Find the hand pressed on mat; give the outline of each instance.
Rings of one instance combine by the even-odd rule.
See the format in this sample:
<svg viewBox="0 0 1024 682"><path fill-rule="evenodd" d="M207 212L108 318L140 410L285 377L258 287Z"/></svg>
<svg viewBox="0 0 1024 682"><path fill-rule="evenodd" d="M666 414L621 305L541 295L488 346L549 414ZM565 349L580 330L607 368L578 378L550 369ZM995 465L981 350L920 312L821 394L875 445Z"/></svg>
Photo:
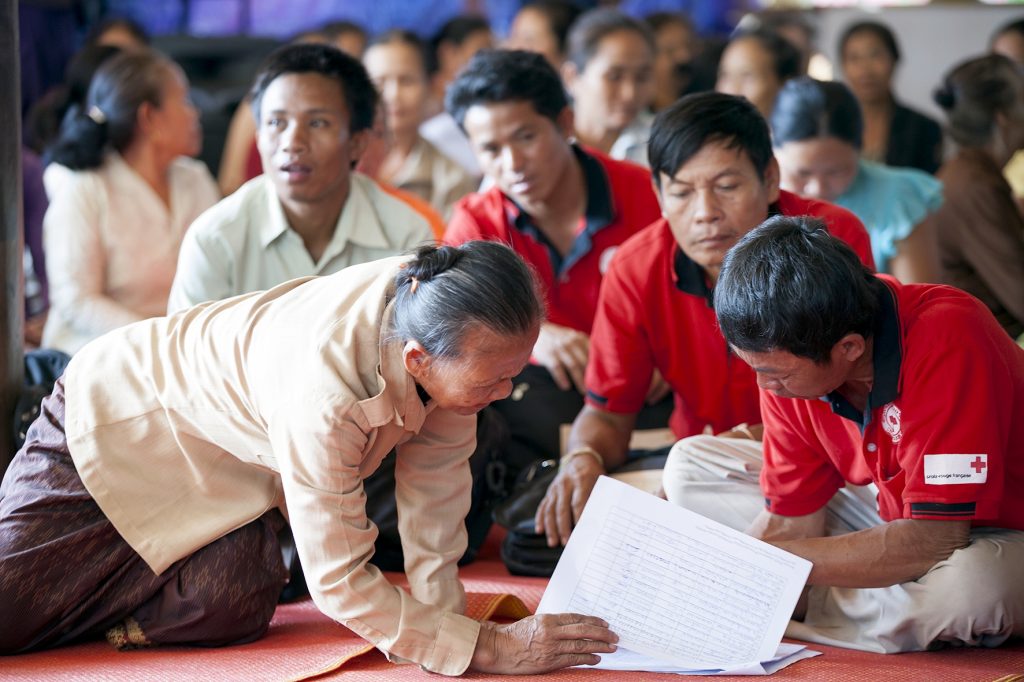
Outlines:
<svg viewBox="0 0 1024 682"><path fill-rule="evenodd" d="M615 652L618 637L608 629L608 624L599 618L571 613L534 615L510 624L504 625L483 621L470 667L471 670L502 674L530 674L547 672L571 666L597 664L600 659L597 654Z"/></svg>

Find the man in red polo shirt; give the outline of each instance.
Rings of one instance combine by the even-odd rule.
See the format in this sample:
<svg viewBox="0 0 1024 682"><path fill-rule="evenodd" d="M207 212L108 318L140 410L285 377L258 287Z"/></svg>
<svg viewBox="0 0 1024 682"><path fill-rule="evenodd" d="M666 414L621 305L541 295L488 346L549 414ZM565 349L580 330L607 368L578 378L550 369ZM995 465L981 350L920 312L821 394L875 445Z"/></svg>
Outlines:
<svg viewBox="0 0 1024 682"><path fill-rule="evenodd" d="M646 169L571 144L573 113L559 75L542 56L530 52L499 50L478 53L449 88L445 100L449 111L466 132L482 168L493 185L489 190L467 196L455 205L444 242L455 245L476 239L504 241L533 266L548 303L548 318L534 350L534 364L516 378L512 397L493 406L508 421L515 450L528 453L509 462L556 456L559 449L559 426L572 421L582 406L583 378L588 356L589 341L601 280L618 246L658 217L660 211ZM662 410L662 426L670 406Z"/></svg>
<svg viewBox="0 0 1024 682"><path fill-rule="evenodd" d="M740 238L771 214L819 216L834 234L849 243L869 266L873 266L869 238L861 222L849 211L827 203L805 199L779 189L779 166L774 158L767 123L746 99L718 93L700 93L683 98L656 117L649 142L649 159L664 217L634 236L618 250L604 278L592 334L586 378L586 405L574 422L565 458L536 515L536 525L552 545L565 543L599 475L623 465L626 459L627 446L653 372L660 372L674 393L674 410L669 422L677 438L761 422L754 373L731 353L718 330L711 299L723 256ZM743 427L745 432L756 437L758 428Z"/></svg>
<svg viewBox="0 0 1024 682"><path fill-rule="evenodd" d="M714 297L720 328L735 353L757 373L764 420L764 464L759 485L762 508L748 532L814 562L802 622L791 625L788 635L826 643L884 652L924 650L941 643L994 646L1024 631L1024 451L1024 351L1010 340L992 315L978 300L954 288L935 285L906 285L867 270L843 243L827 234L820 221L808 218L773 218L749 234L727 255ZM826 537L826 505L845 483L876 485L879 523L842 535ZM679 503L689 506L685 489Z"/></svg>

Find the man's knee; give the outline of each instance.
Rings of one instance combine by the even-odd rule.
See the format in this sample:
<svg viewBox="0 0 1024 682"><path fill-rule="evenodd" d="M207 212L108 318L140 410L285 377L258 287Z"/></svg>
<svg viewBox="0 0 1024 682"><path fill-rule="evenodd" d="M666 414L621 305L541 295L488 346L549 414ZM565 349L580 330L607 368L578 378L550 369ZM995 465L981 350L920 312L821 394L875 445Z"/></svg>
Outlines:
<svg viewBox="0 0 1024 682"><path fill-rule="evenodd" d="M1024 564L1024 532L1007 541L1007 536L998 533L991 535L984 532L975 536L968 547L955 551L947 560L939 563L917 582L928 593L922 604L925 618L952 623L974 623L975 637L990 634L1024 634L1024 585L1020 579L1020 566Z"/></svg>
<svg viewBox="0 0 1024 682"><path fill-rule="evenodd" d="M697 435L682 439L674 444L669 453L663 472L663 488L669 501L680 506L685 495L685 488L688 483L701 482L712 480L705 470L696 463L703 453L715 452L723 439L708 435Z"/></svg>
<svg viewBox="0 0 1024 682"><path fill-rule="evenodd" d="M677 441L669 452L669 457L665 462L665 470L662 475L662 483L665 488L665 497L674 504L679 504L679 499L681 494L680 489L686 482L692 479L692 471L693 463L692 456L694 449L700 446L699 440L711 438L713 436L697 435Z"/></svg>
<svg viewBox="0 0 1024 682"><path fill-rule="evenodd" d="M672 503L741 531L745 531L764 507L763 497L757 484L743 477L752 461L756 467L760 454L760 443L755 441L701 435L687 438L676 443L669 455L663 474L663 487L667 499Z"/></svg>

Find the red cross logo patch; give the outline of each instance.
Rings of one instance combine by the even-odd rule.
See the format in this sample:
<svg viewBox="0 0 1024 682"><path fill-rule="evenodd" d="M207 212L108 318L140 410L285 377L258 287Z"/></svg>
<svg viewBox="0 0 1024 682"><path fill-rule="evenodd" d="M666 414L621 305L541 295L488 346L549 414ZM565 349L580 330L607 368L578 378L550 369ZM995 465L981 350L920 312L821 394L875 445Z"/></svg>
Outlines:
<svg viewBox="0 0 1024 682"><path fill-rule="evenodd" d="M887 403L882 410L882 427L885 431L891 437L894 444L900 442L903 436L901 426L901 410L893 403Z"/></svg>
<svg viewBox="0 0 1024 682"><path fill-rule="evenodd" d="M947 485L985 483L987 479L988 468L987 453L978 454L924 454L924 480L926 484L935 485Z"/></svg>

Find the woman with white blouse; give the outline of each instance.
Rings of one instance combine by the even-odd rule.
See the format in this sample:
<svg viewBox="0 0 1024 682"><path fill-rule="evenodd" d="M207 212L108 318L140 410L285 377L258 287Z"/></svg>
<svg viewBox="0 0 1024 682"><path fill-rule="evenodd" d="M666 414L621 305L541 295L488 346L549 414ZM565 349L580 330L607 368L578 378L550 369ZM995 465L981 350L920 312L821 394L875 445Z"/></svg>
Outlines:
<svg viewBox="0 0 1024 682"><path fill-rule="evenodd" d="M220 198L212 176L201 163L189 157L198 153L201 143L198 113L189 100L187 80L177 64L149 50L125 52L106 61L93 78L84 106L70 111L63 123L60 136L47 153L48 160L74 171L52 200L44 220L44 239L51 292L51 309L43 334L43 345L72 353L103 333L132 322L164 314L182 239L191 221Z"/></svg>

